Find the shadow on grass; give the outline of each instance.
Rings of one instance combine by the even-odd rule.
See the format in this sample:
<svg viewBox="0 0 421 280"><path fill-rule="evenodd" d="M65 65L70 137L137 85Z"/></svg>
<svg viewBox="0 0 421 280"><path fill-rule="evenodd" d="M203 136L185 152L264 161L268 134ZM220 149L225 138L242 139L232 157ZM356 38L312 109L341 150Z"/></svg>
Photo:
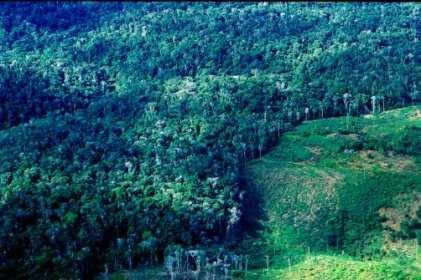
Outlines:
<svg viewBox="0 0 421 280"><path fill-rule="evenodd" d="M265 212L263 208L263 196L262 189L255 185L249 177L247 177L246 170L243 170L241 174L240 181L241 190L244 191L242 202L242 217L239 228L241 233L240 235L241 239L249 237L256 238L259 236L259 231L263 230L264 226L264 222L268 220Z"/></svg>

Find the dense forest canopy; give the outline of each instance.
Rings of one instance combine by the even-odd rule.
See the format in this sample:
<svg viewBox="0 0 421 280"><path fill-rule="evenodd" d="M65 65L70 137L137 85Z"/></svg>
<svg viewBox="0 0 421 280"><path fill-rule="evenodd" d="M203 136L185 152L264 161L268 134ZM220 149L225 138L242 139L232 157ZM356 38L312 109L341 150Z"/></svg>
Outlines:
<svg viewBox="0 0 421 280"><path fill-rule="evenodd" d="M0 278L26 278L30 275L57 278L62 275L86 278L104 269L104 263L113 269L161 262L167 248L173 245L195 245L230 244L241 238L239 233L244 230L242 172L246 161L260 156L273 146L280 134L291 126L307 119L323 118L348 114L356 115L419 102L421 85L421 25L420 6L416 4L325 3L75 3L48 2L44 3L2 3L0 7Z"/></svg>

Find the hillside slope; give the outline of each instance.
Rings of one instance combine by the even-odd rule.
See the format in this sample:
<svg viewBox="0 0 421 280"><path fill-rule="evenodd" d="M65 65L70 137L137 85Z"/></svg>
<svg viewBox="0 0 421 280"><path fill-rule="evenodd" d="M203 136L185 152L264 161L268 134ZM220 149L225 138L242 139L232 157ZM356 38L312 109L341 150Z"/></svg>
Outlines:
<svg viewBox="0 0 421 280"><path fill-rule="evenodd" d="M359 279L414 279L416 275L421 276L421 265L417 251L421 235L421 106L388 111L375 116L371 115L355 118L337 118L305 122L292 131L284 134L275 148L261 159L254 160L248 167L247 177L251 181L250 188L256 188L263 197L262 202L248 207L263 207L262 231L252 243L255 247L247 245L250 255L255 256L256 266L264 266L264 255L270 256L270 263L275 269L268 273L260 271L261 277L278 277L282 274L285 279ZM288 261L299 265L292 267L292 271L282 270ZM342 257L324 257L325 254L350 256L353 260ZM314 258L309 256L323 254ZM305 254L307 259L302 263Z"/></svg>
<svg viewBox="0 0 421 280"><path fill-rule="evenodd" d="M248 192L255 195L246 201L245 213L250 215L249 222L259 218L260 229L243 242L242 246L235 249L238 255L248 256L250 269L248 271L231 269L227 275L233 279L292 279L335 279L342 280L421 279L420 239L421 211L421 105L385 112L381 114L350 118L343 117L305 122L281 137L276 147L266 155L249 163L246 169ZM151 279L163 279L166 274L165 268L151 270L126 271L112 275L111 279L128 279L139 277ZM213 277L207 269L207 277Z"/></svg>

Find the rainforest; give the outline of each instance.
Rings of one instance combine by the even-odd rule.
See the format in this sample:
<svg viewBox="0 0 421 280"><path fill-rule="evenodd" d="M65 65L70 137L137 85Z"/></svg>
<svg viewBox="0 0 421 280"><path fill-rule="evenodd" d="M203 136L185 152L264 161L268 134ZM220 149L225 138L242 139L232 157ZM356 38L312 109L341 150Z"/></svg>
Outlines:
<svg viewBox="0 0 421 280"><path fill-rule="evenodd" d="M54 2L5 2L0 4L0 279L306 279L421 279L421 83L421 7L419 3L241 2Z"/></svg>

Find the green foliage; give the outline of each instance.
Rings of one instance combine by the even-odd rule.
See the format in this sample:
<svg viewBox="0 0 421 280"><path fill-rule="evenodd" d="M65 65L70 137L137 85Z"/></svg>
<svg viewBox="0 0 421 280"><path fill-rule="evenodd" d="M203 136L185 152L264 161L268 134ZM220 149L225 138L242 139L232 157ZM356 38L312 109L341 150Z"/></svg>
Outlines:
<svg viewBox="0 0 421 280"><path fill-rule="evenodd" d="M419 101L420 49L415 47L419 37L416 26L417 5L341 4L276 3L268 5L240 3L211 4L137 3L55 3L6 3L0 10L0 215L0 278L58 277L91 278L107 265L110 271L145 264L153 265L160 262L167 247L175 245L188 246L235 243L247 228L244 222L248 206L244 204L242 174L245 161L260 157L275 145L281 133L304 120L347 114L349 123L338 130L337 141L326 142L322 148L329 152L320 157L329 169L346 160L334 154L359 145L346 137L358 130L351 117L369 111L371 95L383 96L382 110ZM407 126L405 133L380 143L373 138L366 141L369 145L412 155L419 152L419 129ZM310 150L296 148L291 141L303 144L323 143L324 127L330 120L319 126L320 135L304 133L284 143L286 149L280 152L296 163L318 159ZM336 218L336 211L328 207L320 210L315 223ZM317 168L308 167L305 178L322 175ZM287 227L272 236L277 243L279 237L294 231ZM331 228L314 237L313 242L324 240ZM345 93L350 93L349 104L343 100Z"/></svg>

